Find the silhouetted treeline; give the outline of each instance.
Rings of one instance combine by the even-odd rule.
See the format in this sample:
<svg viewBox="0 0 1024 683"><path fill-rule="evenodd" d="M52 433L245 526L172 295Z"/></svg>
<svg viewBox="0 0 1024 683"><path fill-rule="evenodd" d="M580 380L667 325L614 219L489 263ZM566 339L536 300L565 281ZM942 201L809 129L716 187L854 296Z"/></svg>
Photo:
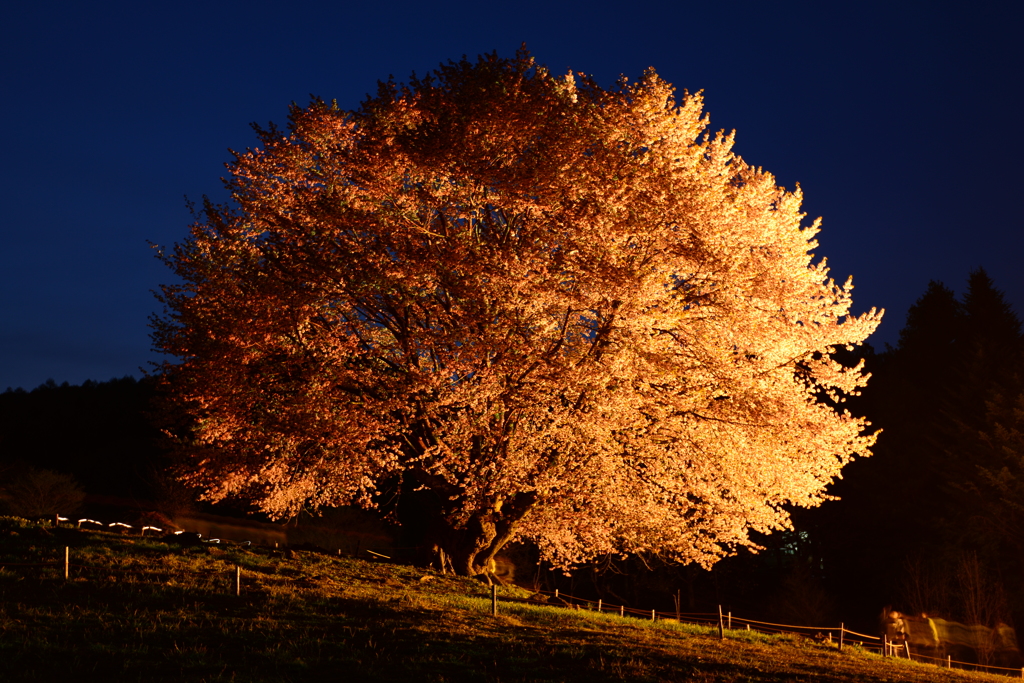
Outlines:
<svg viewBox="0 0 1024 683"><path fill-rule="evenodd" d="M52 380L30 391L10 389L0 394L0 463L8 473L20 467L52 470L72 475L88 494L151 499L155 471L160 468L159 430L152 425L150 403L154 393L153 383L147 379L140 381L126 377L105 382L88 381L80 385L56 384Z"/></svg>

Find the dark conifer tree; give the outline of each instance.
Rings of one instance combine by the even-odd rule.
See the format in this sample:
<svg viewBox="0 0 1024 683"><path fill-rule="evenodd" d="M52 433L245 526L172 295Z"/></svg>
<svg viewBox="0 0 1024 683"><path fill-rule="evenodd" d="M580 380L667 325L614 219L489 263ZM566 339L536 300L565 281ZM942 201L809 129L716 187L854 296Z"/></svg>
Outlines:
<svg viewBox="0 0 1024 683"><path fill-rule="evenodd" d="M1021 359L1022 343L1021 322L1001 291L997 289L985 271L979 268L971 273L963 302L965 324L959 350L956 382L959 386L956 419L971 431L984 427L987 402L991 401L995 394L1004 395L1013 391Z"/></svg>
<svg viewBox="0 0 1024 683"><path fill-rule="evenodd" d="M1024 345L1019 318L983 269L972 271L964 298L965 327L954 369L955 394L951 409L944 412L943 474L949 502L943 521L944 541L961 556L977 557L995 584L1001 582L1013 613L1024 616L1024 591L1017 580L1024 568L1024 440L1020 437L1024 422Z"/></svg>
<svg viewBox="0 0 1024 683"><path fill-rule="evenodd" d="M979 434L972 476L964 478L957 485L964 510L969 511L962 529L963 535L969 535L974 546L981 548L986 556L996 558L1002 566L1002 575L1019 577L1024 571L1024 388L1018 386L1015 395L995 395L987 403L986 426ZM1024 591L1011 591L1017 609L1024 611Z"/></svg>
<svg viewBox="0 0 1024 683"><path fill-rule="evenodd" d="M975 495L984 472L998 467L1002 459L990 445L998 424L1003 423L1012 415L1012 403L1021 389L1022 338L1020 320L982 268L971 273L963 300L964 324L950 371L951 389L938 411L934 432L939 438L942 454L940 465L950 505L944 520L948 542L975 552L983 532L979 527L990 523L974 513L983 502Z"/></svg>
<svg viewBox="0 0 1024 683"><path fill-rule="evenodd" d="M875 456L867 463L872 482L884 499L880 504L881 522L892 530L902 529L892 562L908 551L934 553L941 540L936 536L938 520L944 516L942 490L945 481L942 464L947 419L943 416L954 404L958 388L950 383L950 369L957 365L965 324L963 307L949 288L933 280L924 294L911 308L897 347L888 351L879 369L877 385L873 387L875 422L883 430Z"/></svg>
<svg viewBox="0 0 1024 683"><path fill-rule="evenodd" d="M901 332L899 345L889 353L876 394L878 418L886 436L881 458L874 459L885 478L893 505L898 505L900 519L919 525L923 514L931 521L941 516L942 460L948 420L946 414L955 408L959 387L949 379L962 373L950 371L962 364L960 358L966 325L963 305L956 300L954 292L941 283L932 281L924 294L908 312L907 323Z"/></svg>

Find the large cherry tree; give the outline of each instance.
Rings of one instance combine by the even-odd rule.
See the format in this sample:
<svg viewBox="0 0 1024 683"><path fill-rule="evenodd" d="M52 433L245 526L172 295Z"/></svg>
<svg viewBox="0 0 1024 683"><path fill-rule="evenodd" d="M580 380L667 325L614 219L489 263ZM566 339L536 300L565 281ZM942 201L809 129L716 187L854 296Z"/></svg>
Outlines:
<svg viewBox="0 0 1024 683"><path fill-rule="evenodd" d="M652 71L606 90L582 75L554 76L522 51L510 60L493 55L441 66L433 75L401 85L385 83L354 112L320 101L292 109L287 128L258 129L260 144L229 163L230 205L206 204L186 241L161 254L179 282L162 288L163 314L154 320L156 346L181 361L164 369L175 400L190 418L185 478L213 501L238 495L281 517L307 506L379 503L381 489L401 481L434 497L438 543L462 574L480 573L501 546L517 538L534 540L548 559L565 566L600 554L650 551L707 565L750 541L749 534L788 527L787 505L814 506L851 457L867 454L874 438L865 422L842 410L842 401L867 381L862 367L845 367L831 357L836 348L859 344L876 328L881 314L851 315L851 284L836 285L813 255L818 224L801 226L800 197L732 153L732 135L707 135L700 94L679 97Z"/></svg>

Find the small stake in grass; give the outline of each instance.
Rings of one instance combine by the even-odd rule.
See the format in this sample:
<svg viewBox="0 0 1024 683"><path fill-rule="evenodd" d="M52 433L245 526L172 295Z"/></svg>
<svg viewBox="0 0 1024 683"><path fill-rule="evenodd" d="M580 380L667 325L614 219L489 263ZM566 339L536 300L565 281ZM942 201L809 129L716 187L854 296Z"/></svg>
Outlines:
<svg viewBox="0 0 1024 683"><path fill-rule="evenodd" d="M496 617L497 613L497 606L496 585L492 584L491 587L491 615Z"/></svg>
<svg viewBox="0 0 1024 683"><path fill-rule="evenodd" d="M947 655L947 669L951 668L951 655ZM1024 677L1024 670L1022 670L1022 677Z"/></svg>
<svg viewBox="0 0 1024 683"><path fill-rule="evenodd" d="M235 589L236 596L240 596L241 590L241 567L236 564Z"/></svg>
<svg viewBox="0 0 1024 683"><path fill-rule="evenodd" d="M66 582L69 578L69 548L70 547L66 546L64 556L64 579Z"/></svg>
<svg viewBox="0 0 1024 683"><path fill-rule="evenodd" d="M598 613L602 612L602 604L603 600L599 598L597 608Z"/></svg>
<svg viewBox="0 0 1024 683"><path fill-rule="evenodd" d="M655 621L656 617L655 609L654 611L652 608L652 622Z"/></svg>

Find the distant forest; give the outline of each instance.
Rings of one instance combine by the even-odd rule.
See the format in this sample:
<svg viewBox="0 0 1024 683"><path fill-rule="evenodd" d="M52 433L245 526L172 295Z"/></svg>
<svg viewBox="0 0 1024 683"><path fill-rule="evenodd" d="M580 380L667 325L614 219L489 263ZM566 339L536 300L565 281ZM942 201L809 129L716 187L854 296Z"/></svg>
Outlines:
<svg viewBox="0 0 1024 683"><path fill-rule="evenodd" d="M86 492L90 494L145 499L152 499L158 469L163 466L159 441L160 433L151 414L155 383L151 378L140 381L126 377L105 382L88 381L81 385L56 384L52 379L31 391L8 389L0 395L0 465L9 479L27 467L48 469L72 475Z"/></svg>
<svg viewBox="0 0 1024 683"><path fill-rule="evenodd" d="M863 358L873 376L866 391L841 406L866 417L881 431L873 456L852 462L829 492L839 498L814 509L794 510L795 529L761 539L764 550L756 555L745 551L719 562L713 570L664 564L657 557L607 558L566 575L520 566L518 576L587 595L670 611L678 594L683 611L713 610L718 605L749 618L766 618L790 623L874 627L883 606L971 623L1024 625L1024 469L1024 339L1019 318L983 270L972 271L961 295L933 281L909 312L897 345L878 352L869 346L839 353L841 361L854 364ZM140 506L179 506L181 493L162 472L168 464L154 416L155 381L128 378L73 386L47 383L31 391L8 390L0 395L0 496L6 497L25 472L49 470L73 477L85 493L137 501ZM519 549L519 563L529 564L530 549Z"/></svg>

